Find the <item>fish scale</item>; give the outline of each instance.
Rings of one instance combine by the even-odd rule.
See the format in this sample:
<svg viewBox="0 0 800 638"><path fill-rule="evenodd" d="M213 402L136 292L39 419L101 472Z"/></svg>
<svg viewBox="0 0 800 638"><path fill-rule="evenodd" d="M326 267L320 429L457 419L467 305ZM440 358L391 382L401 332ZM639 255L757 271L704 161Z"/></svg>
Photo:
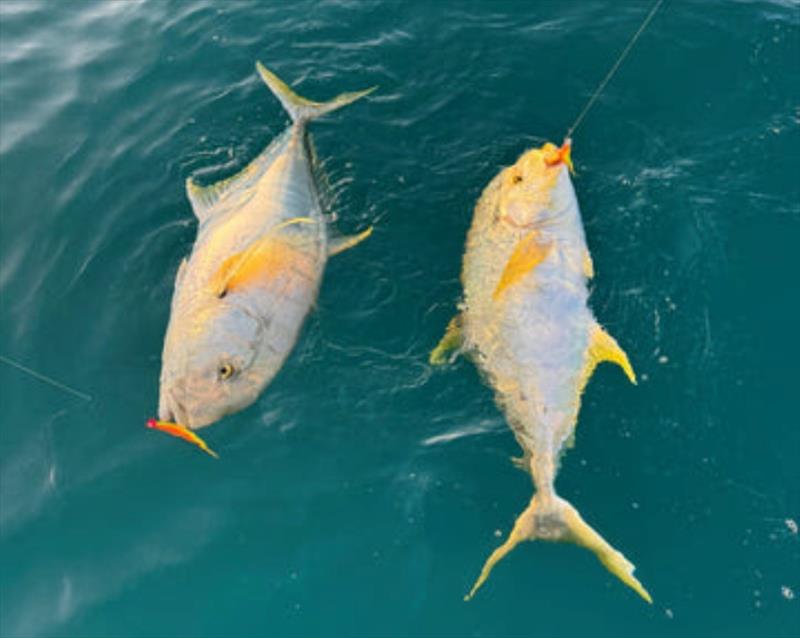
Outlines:
<svg viewBox="0 0 800 638"><path fill-rule="evenodd" d="M369 235L370 229L358 235L330 240L315 178L320 174L314 162L307 126L311 120L361 98L371 90L343 94L327 102L313 102L300 96L260 63L256 64L261 77L290 115L293 123L238 174L209 186L198 186L191 177L186 181L187 194L199 223L197 238L190 255L179 267L164 344L160 384L159 423L180 422L162 431L177 433L206 426L253 403L281 368L297 340L304 319L314 305L328 256L354 246Z"/></svg>
<svg viewBox="0 0 800 638"><path fill-rule="evenodd" d="M507 540L490 555L467 598L471 598L486 580L496 564L523 540L569 541L590 549L610 571L650 603L650 595L633 575L634 566L584 521L572 505L557 495L554 485L561 456L572 443L584 388L596 365L605 359L619 364L634 383L635 378L627 358L614 339L599 326L588 306L588 280L593 273L577 200L570 178L570 141L559 148L549 143L524 153L514 165L501 171L488 185L477 203L464 254L462 277L465 298L458 316L449 323L445 336L431 354L431 364L444 364L461 351L471 356L495 392L496 400L524 454L516 463L530 474L536 490L527 508L519 515Z"/></svg>

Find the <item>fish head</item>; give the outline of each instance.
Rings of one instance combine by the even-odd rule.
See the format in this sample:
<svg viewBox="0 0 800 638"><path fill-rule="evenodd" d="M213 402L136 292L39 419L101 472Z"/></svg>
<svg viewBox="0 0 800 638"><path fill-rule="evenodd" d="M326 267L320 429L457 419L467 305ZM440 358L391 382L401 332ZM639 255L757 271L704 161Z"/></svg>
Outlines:
<svg viewBox="0 0 800 638"><path fill-rule="evenodd" d="M570 152L571 142L567 139L561 148L549 142L540 147L531 149L522 154L516 162L501 173L500 190L500 215L503 220L517 227L529 227L535 224L539 216L551 208L551 194L560 176L566 169L572 170Z"/></svg>
<svg viewBox="0 0 800 638"><path fill-rule="evenodd" d="M179 423L191 429L198 429L212 424L227 415L243 409L253 403L275 373L275 366L271 364L271 351L267 345L265 320L243 306L216 297L202 308L193 308L191 312L172 313L165 340L160 381L159 420Z"/></svg>

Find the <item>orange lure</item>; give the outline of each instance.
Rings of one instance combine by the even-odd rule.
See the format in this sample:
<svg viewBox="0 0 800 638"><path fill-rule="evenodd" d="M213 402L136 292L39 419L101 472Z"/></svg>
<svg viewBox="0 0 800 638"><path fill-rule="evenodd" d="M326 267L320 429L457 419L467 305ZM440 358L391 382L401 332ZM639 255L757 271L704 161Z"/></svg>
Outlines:
<svg viewBox="0 0 800 638"><path fill-rule="evenodd" d="M161 421L154 419L149 419L146 424L147 428L158 430L184 440L195 445L210 455L215 458L220 458L217 454L207 446L205 442L190 429L182 425Z"/></svg>
<svg viewBox="0 0 800 638"><path fill-rule="evenodd" d="M575 174L574 168L571 158L571 138L566 138L560 148L550 143L546 144L544 148L546 154L545 157L545 163L549 166L554 166L562 163L566 164L571 174Z"/></svg>

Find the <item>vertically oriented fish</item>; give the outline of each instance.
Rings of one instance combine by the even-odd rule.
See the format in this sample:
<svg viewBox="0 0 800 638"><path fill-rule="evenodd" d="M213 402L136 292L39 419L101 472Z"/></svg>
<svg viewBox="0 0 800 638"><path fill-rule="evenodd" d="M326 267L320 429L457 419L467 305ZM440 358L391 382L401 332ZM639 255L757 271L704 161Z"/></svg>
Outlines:
<svg viewBox="0 0 800 638"><path fill-rule="evenodd" d="M189 177L185 187L200 226L191 256L182 262L177 273L169 323L164 343L160 381L159 418L161 422L174 422L192 429L204 427L251 404L279 370L296 341L301 326L316 297L328 256L353 246L370 234L371 228L356 236L330 239L316 183L312 146L306 128L311 120L357 100L372 90L343 94L323 104L300 97L264 66L257 62L258 73L291 116L292 124L238 175L208 186L199 186Z"/></svg>
<svg viewBox="0 0 800 638"><path fill-rule="evenodd" d="M597 364L606 360L620 365L632 383L636 377L625 353L595 319L588 305L587 280L593 276L592 260L588 252L578 204L571 180L570 140L560 148L549 143L524 153L514 165L501 171L485 189L476 206L463 260L462 280L464 297L460 313L451 321L443 339L431 355L432 364L443 364L460 352L469 353L496 393L496 399L524 453L517 463L531 475L536 490L528 506L518 518L507 540L490 555L467 599L485 582L494 566L523 540L569 541L590 549L607 568L649 603L652 598L633 574L635 566L589 526L572 505L556 494L554 484L561 456L572 444L583 391Z"/></svg>

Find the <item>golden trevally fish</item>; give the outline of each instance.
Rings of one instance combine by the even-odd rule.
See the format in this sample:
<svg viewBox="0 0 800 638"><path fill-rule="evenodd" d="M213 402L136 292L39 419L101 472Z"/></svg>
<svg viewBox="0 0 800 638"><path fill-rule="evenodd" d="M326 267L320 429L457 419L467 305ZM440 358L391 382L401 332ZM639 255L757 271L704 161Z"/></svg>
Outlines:
<svg viewBox="0 0 800 638"><path fill-rule="evenodd" d="M615 361L635 384L635 376L627 357L614 339L598 324L588 306L587 280L594 274L571 178L570 140L560 148L549 143L524 153L514 165L501 171L485 189L476 206L463 260L462 281L465 294L460 313L451 321L443 339L431 355L432 364L443 364L461 351L470 354L488 380L524 455L516 462L531 475L536 490L527 508L517 519L508 539L492 553L467 598L472 597L501 559L523 540L569 541L592 550L605 567L650 603L651 597L633 574L634 566L589 526L571 504L557 495L554 488L560 457L572 444L583 391L598 362Z"/></svg>
<svg viewBox="0 0 800 638"><path fill-rule="evenodd" d="M208 186L199 186L189 177L185 188L200 226L190 258L183 260L177 273L169 323L164 343L160 381L159 420L176 423L194 429L204 427L251 404L277 373L296 341L301 325L315 300L328 256L349 248L368 236L371 229L352 237L330 238L315 179L313 151L306 127L311 120L357 100L372 90L343 94L323 104L300 97L264 66L257 62L258 73L291 116L292 125L236 176Z"/></svg>

